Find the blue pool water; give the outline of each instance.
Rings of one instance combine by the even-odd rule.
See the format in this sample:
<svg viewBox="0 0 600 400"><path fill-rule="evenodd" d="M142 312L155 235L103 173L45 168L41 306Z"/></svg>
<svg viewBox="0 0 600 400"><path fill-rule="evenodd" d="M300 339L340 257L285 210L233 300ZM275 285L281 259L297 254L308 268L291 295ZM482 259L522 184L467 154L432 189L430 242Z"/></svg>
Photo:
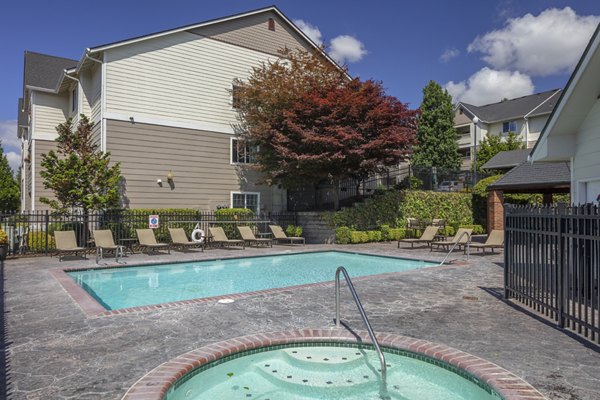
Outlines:
<svg viewBox="0 0 600 400"><path fill-rule="evenodd" d="M200 298L247 292L305 284L332 281L338 266L344 266L351 277L403 271L427 267L437 264L423 261L343 252L328 251L242 258L108 269L101 269L67 272L71 277L107 309L111 310Z"/></svg>

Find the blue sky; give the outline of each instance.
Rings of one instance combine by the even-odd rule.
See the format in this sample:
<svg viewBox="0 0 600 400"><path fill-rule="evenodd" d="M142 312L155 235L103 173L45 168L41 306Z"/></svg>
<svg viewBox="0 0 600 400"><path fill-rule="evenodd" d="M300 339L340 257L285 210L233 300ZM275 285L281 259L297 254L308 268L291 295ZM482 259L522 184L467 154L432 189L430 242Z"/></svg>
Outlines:
<svg viewBox="0 0 600 400"><path fill-rule="evenodd" d="M487 1L471 0L458 2L421 0L417 1L318 1L308 0L298 1L208 0L132 1L128 0L74 3L60 0L48 1L5 1L0 8L0 129L0 137L13 166L19 157L15 133L18 98L22 91L23 51L27 50L79 59L84 48L275 4L285 14L300 25L313 37L322 41L337 58L347 62L351 75L382 81L388 93L416 108L420 104L423 88L429 80L434 80L448 88L456 99L479 105L546 90L563 87L600 18L600 3L594 1L522 0Z"/></svg>

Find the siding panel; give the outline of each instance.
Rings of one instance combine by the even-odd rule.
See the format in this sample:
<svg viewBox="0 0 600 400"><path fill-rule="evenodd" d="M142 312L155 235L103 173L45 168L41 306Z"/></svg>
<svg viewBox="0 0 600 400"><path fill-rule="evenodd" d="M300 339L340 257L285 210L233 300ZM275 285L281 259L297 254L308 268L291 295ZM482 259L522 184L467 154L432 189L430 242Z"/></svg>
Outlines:
<svg viewBox="0 0 600 400"><path fill-rule="evenodd" d="M573 172L575 181L582 180L597 179L600 175L600 143L600 100L597 100L594 106L590 111L581 126L577 135L577 145L574 160Z"/></svg>
<svg viewBox="0 0 600 400"><path fill-rule="evenodd" d="M38 92L36 92L34 99L34 104L32 105L33 119L34 124L33 129L34 134L32 138L54 139L57 135L55 127L64 122L68 116L68 108L69 94L64 94L60 95Z"/></svg>
<svg viewBox="0 0 600 400"><path fill-rule="evenodd" d="M40 175L42 154L46 154L51 150L57 150L56 144L54 141L40 140L35 140L35 154L32 162L35 163L35 180L34 184L35 192L33 201L35 205L35 210L45 210L50 208L47 205L40 202L39 197L46 197L52 199L54 198L52 191L48 189L45 189Z"/></svg>
<svg viewBox="0 0 600 400"><path fill-rule="evenodd" d="M261 192L261 207L271 211L274 200L278 207L283 207L283 193L278 188L254 184L260 179L255 171L243 171L230 163L230 135L212 132L109 120L107 120L107 148L111 153L111 161L120 162L126 186L124 206L131 208L170 207L185 207L206 210L214 210L217 205L230 205L230 192L235 191ZM165 177L170 170L174 176L174 184L171 188ZM162 186L157 185L157 179L162 179Z"/></svg>
<svg viewBox="0 0 600 400"><path fill-rule="evenodd" d="M158 118L170 121L208 122L229 128L232 124L237 122L237 114L231 107L231 99L230 90L233 79L248 77L253 67L274 57L267 54L228 44L185 32L182 32L107 51L106 78L106 90L107 112L136 117Z"/></svg>

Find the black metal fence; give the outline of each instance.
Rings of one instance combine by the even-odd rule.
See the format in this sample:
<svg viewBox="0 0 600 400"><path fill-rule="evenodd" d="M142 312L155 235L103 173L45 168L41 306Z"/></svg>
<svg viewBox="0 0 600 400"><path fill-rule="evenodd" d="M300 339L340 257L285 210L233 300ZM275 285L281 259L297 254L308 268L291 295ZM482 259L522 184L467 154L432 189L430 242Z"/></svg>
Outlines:
<svg viewBox="0 0 600 400"><path fill-rule="evenodd" d="M111 229L116 244L136 239L136 229L149 228L151 212L132 210L116 210L84 214L80 213L59 214L48 211L33 211L18 213L0 213L0 227L9 235L8 255L51 255L55 249L54 231L75 230L78 245L84 247L93 247L92 231L100 229ZM269 231L268 224L277 224L285 228L289 225L297 225L297 213L266 213L258 215L221 215L214 212L203 212L190 210L189 212L177 211L158 214L157 226L154 230L157 241L166 243L170 242L169 228L183 228L189 237L194 229L201 229L207 233L210 226L222 226L229 238L237 238L236 225L248 225L253 227L256 233L265 233Z"/></svg>
<svg viewBox="0 0 600 400"><path fill-rule="evenodd" d="M600 344L600 209L594 205L567 207L507 206L505 208L505 297L515 299L556 321L561 328L568 328Z"/></svg>

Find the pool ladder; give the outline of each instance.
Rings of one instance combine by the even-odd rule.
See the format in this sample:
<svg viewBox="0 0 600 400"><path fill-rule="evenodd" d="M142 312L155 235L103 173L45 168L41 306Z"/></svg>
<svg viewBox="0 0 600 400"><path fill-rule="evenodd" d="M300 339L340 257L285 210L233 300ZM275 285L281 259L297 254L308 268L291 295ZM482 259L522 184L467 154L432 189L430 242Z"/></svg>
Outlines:
<svg viewBox="0 0 600 400"><path fill-rule="evenodd" d="M464 235L467 235L468 237L466 244L466 258L468 261L470 254L470 245L471 241L470 234L469 232L463 232L454 244L453 244L448 253L444 258L439 265L443 265L456 247L457 246L464 243L460 243L460 241Z"/></svg>
<svg viewBox="0 0 600 400"><path fill-rule="evenodd" d="M357 294L346 269L342 266L337 268L335 276L335 289L336 311L336 327L340 328L340 274L343 274L353 298L371 339L373 345L378 355L381 366L382 381L385 387L387 372L386 362L370 323L367 317L361 302Z"/></svg>

